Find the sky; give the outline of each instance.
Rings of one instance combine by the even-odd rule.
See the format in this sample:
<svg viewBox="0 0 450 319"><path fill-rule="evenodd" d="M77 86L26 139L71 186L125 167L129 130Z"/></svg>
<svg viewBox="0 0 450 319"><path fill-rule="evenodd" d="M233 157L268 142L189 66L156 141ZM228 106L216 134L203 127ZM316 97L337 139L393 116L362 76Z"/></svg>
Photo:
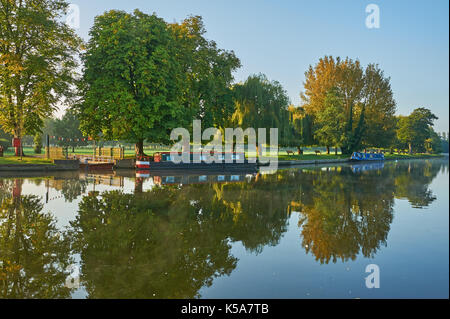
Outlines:
<svg viewBox="0 0 450 319"><path fill-rule="evenodd" d="M328 55L358 59L364 66L370 63L377 63L391 79L391 83L397 105L397 114L407 115L418 107L427 107L440 118L435 123L435 130L439 132L449 132L449 0L418 0L414 1L394 0L257 0L103 0L68 0L80 8L80 24L77 32L83 39L88 40L88 33L94 22L95 16L112 9L124 10L130 12L137 8L146 13L155 13L169 22L179 22L190 15L202 15L207 32L206 37L216 42L220 48L234 51L241 61L242 67L235 74L236 82L244 81L250 74L265 73L269 79L279 81L286 90L293 104L300 105L300 93L303 89L304 75L309 66L316 64L321 57ZM380 15L380 28L366 28L366 7L370 4L378 4Z"/></svg>

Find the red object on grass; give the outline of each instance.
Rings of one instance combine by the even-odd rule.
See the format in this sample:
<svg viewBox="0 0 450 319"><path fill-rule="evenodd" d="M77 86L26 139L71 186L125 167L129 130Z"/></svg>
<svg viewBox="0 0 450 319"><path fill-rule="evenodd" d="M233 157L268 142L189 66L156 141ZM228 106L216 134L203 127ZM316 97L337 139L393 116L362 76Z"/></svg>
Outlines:
<svg viewBox="0 0 450 319"><path fill-rule="evenodd" d="M21 146L21 142L19 138L13 138L12 142L12 146L15 147L19 147Z"/></svg>

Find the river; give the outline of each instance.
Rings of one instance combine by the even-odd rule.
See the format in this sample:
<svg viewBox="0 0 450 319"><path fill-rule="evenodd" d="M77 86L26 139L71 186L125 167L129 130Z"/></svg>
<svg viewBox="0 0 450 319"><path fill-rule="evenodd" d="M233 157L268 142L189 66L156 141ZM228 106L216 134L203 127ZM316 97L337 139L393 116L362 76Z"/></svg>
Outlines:
<svg viewBox="0 0 450 319"><path fill-rule="evenodd" d="M251 172L182 174L158 172L136 176L134 170L95 174L85 172L53 173L49 176L20 172L0 176L0 298L309 298L449 298L449 165L447 157L442 159L401 161L395 162L301 167L255 174Z"/></svg>

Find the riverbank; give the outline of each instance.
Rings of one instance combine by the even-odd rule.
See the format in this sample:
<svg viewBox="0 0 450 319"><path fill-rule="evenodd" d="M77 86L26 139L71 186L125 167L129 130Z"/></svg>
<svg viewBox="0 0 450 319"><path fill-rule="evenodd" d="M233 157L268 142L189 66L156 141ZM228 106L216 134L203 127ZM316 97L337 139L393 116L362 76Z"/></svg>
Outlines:
<svg viewBox="0 0 450 319"><path fill-rule="evenodd" d="M79 160L49 160L40 158L30 157L23 157L22 159L15 157L9 157L5 158L0 158L0 172L19 172L38 171L42 172L55 171L68 171L79 170Z"/></svg>
<svg viewBox="0 0 450 319"><path fill-rule="evenodd" d="M342 155L310 155L309 159L287 160L279 160L278 166L282 167L286 166L309 165L317 165L339 163L350 163L351 161L348 156ZM385 156L385 161L402 160L427 159L439 158L446 157L442 154L418 154L414 155L404 154L389 154ZM300 158L309 156L296 155L298 156L290 156ZM286 156L282 156L281 158L286 158Z"/></svg>
<svg viewBox="0 0 450 319"><path fill-rule="evenodd" d="M0 158L0 171L5 172L32 172L69 171L78 170L80 166L78 160L50 160L34 157L25 157L21 160L16 157L8 157L4 158ZM278 166L281 167L305 165L317 165L343 163L347 163L351 162L348 156L340 155L319 155L309 154L307 155L279 156ZM389 154L385 156L385 161L402 160L427 159L438 158L448 156L444 154L419 154L413 155L405 154L399 155L401 154L391 155ZM134 169L135 162L134 159L125 159L116 162L114 169ZM285 159L287 158L294 158L292 159Z"/></svg>

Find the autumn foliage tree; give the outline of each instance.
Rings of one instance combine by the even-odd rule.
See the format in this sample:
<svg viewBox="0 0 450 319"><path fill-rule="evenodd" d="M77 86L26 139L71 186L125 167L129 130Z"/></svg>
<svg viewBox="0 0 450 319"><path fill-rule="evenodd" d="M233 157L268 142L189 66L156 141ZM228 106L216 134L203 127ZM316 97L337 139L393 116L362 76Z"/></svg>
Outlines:
<svg viewBox="0 0 450 319"><path fill-rule="evenodd" d="M382 146L388 144L395 134L395 119L394 115L396 106L390 86L390 79L385 77L383 72L377 65L369 64L365 70L358 60L335 58L325 55L315 66L311 66L305 74L306 78L302 95L303 106L307 113L313 117L314 127L314 132L320 132L320 128L326 126L329 117L322 114L330 105L335 108L336 104L325 103L328 94L332 88L340 97L345 123L340 141L340 147L345 155L359 149L364 145ZM319 134L317 140L329 147L329 135Z"/></svg>

